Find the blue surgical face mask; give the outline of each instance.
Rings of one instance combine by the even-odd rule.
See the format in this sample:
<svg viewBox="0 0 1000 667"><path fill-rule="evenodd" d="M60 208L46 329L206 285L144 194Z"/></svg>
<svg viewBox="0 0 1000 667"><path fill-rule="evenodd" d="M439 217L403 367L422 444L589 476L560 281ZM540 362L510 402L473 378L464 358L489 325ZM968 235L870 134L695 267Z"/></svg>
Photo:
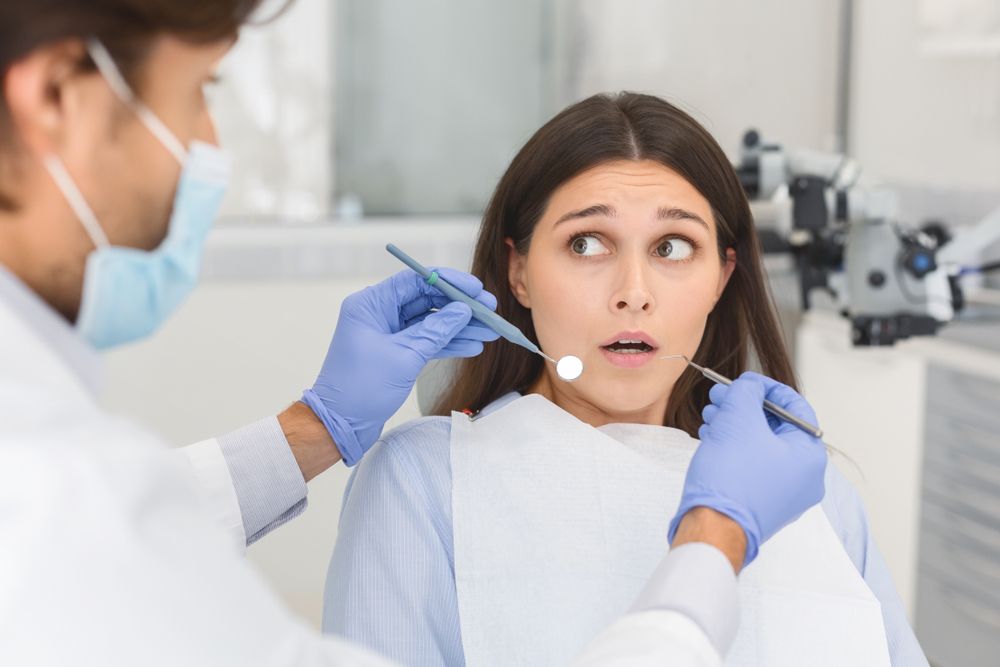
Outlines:
<svg viewBox="0 0 1000 667"><path fill-rule="evenodd" d="M227 155L218 147L195 141L187 149L145 105L134 96L106 49L93 39L88 45L88 50L99 70L117 96L132 108L146 126L182 166L167 236L161 245L153 251L111 246L95 215L61 161L52 154L45 158L45 166L93 241L96 249L88 256L84 279L82 299L76 327L81 336L97 348L105 349L143 338L157 330L197 284L205 241L220 207L229 180L230 164Z"/></svg>

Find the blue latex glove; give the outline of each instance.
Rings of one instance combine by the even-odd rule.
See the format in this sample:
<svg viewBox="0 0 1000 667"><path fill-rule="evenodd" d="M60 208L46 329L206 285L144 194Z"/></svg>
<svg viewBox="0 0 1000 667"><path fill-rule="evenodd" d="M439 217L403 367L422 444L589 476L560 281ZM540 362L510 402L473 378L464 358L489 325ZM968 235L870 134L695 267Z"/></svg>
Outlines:
<svg viewBox="0 0 1000 667"><path fill-rule="evenodd" d="M735 520L747 534L747 548L744 567L756 557L760 545L823 498L827 454L822 441L764 411L763 402L766 398L798 417L816 425L816 415L807 402L791 388L763 375L747 372L730 386L716 385L709 392L711 403L702 412L704 423L698 432L701 441L687 473L679 510L670 525L669 538L672 542L681 519L689 510L699 506L709 507Z"/></svg>
<svg viewBox="0 0 1000 667"><path fill-rule="evenodd" d="M385 422L405 401L422 369L432 359L475 356L482 352L484 342L496 340L499 335L472 318L468 305L451 301L414 272L405 269L378 284L351 295L344 300L329 351L314 386L304 393L302 401L312 409L327 428L347 465L354 466L380 436ZM439 275L457 288L495 311L497 301L473 275L449 269L436 269Z"/></svg>

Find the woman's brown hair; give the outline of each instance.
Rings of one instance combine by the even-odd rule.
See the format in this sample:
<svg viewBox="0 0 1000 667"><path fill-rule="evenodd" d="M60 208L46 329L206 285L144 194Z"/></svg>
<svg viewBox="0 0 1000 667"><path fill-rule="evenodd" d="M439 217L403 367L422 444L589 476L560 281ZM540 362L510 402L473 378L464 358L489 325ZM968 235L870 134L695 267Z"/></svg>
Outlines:
<svg viewBox="0 0 1000 667"><path fill-rule="evenodd" d="M753 351L764 373L794 388L794 375L762 267L761 251L749 205L735 171L716 141L697 121L670 103L653 96L626 92L615 95L595 95L567 108L539 129L519 152L500 181L485 212L471 270L498 299L498 311L537 343L530 310L518 303L508 284L508 249L504 239L511 238L520 254L528 252L534 227L542 217L552 193L575 176L600 164L621 160L651 160L668 167L693 185L710 204L718 231L718 248L721 259L729 247L735 250L736 264L732 277L708 320L695 360L733 378L747 369ZM524 392L543 373L542 358L503 339L487 345L482 355L460 362L453 384L435 406L434 414L449 414L451 410L480 409L510 391ZM709 382L688 368L674 385L663 419L664 425L676 427L695 437L701 424L701 410L708 401Z"/></svg>
<svg viewBox="0 0 1000 667"><path fill-rule="evenodd" d="M192 43L209 43L228 38L235 38L243 25L252 20L254 14L265 0L1 0L0 5L0 85L11 66L37 49L64 40L98 37L108 49L127 78L131 77L146 55L156 36L168 34ZM0 94L0 149L7 149L10 141L6 105ZM17 203L0 191L0 210L15 210ZM93 68L93 64L85 56L81 61L81 68ZM268 20L282 13L290 2L281 6Z"/></svg>

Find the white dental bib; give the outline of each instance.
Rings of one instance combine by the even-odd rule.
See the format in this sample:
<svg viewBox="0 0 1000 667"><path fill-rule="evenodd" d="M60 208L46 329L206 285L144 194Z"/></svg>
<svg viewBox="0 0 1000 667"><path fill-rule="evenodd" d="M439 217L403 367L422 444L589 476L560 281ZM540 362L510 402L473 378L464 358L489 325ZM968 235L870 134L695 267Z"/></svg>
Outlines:
<svg viewBox="0 0 1000 667"><path fill-rule="evenodd" d="M660 426L616 424L593 429L539 395L526 395L475 421L460 413L452 413L451 438L455 571L463 646L468 667L505 666L555 667L568 664L599 632L627 611L668 549L666 529L679 503L684 475L698 442L679 430ZM890 665L879 603L852 564L820 507L816 506L761 547L758 558L740 574L741 625L725 664L748 666Z"/></svg>

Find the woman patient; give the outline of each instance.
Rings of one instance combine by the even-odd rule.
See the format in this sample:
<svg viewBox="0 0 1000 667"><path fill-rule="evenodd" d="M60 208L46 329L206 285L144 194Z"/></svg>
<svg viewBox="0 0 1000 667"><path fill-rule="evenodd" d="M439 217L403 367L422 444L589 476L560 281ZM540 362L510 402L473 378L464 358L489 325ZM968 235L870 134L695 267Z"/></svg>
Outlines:
<svg viewBox="0 0 1000 667"><path fill-rule="evenodd" d="M700 124L674 106L651 95L592 96L564 110L532 136L503 175L483 220L471 270L498 299L498 310L555 358L571 354L584 360L584 374L574 383L560 381L551 363L503 340L489 345L480 357L463 361L432 417L416 420L386 434L360 464L348 487L327 584L324 628L412 665L555 665L567 662L596 632L627 610L667 548L667 522L677 509L683 476L697 441L711 383L667 355L683 354L732 378L747 370L752 356L763 373L794 388L793 373L766 286L751 214L738 179L721 149ZM881 557L870 536L859 496L831 464L825 500L770 540L740 576L742 619L740 632L726 663L733 665L927 665Z"/></svg>

